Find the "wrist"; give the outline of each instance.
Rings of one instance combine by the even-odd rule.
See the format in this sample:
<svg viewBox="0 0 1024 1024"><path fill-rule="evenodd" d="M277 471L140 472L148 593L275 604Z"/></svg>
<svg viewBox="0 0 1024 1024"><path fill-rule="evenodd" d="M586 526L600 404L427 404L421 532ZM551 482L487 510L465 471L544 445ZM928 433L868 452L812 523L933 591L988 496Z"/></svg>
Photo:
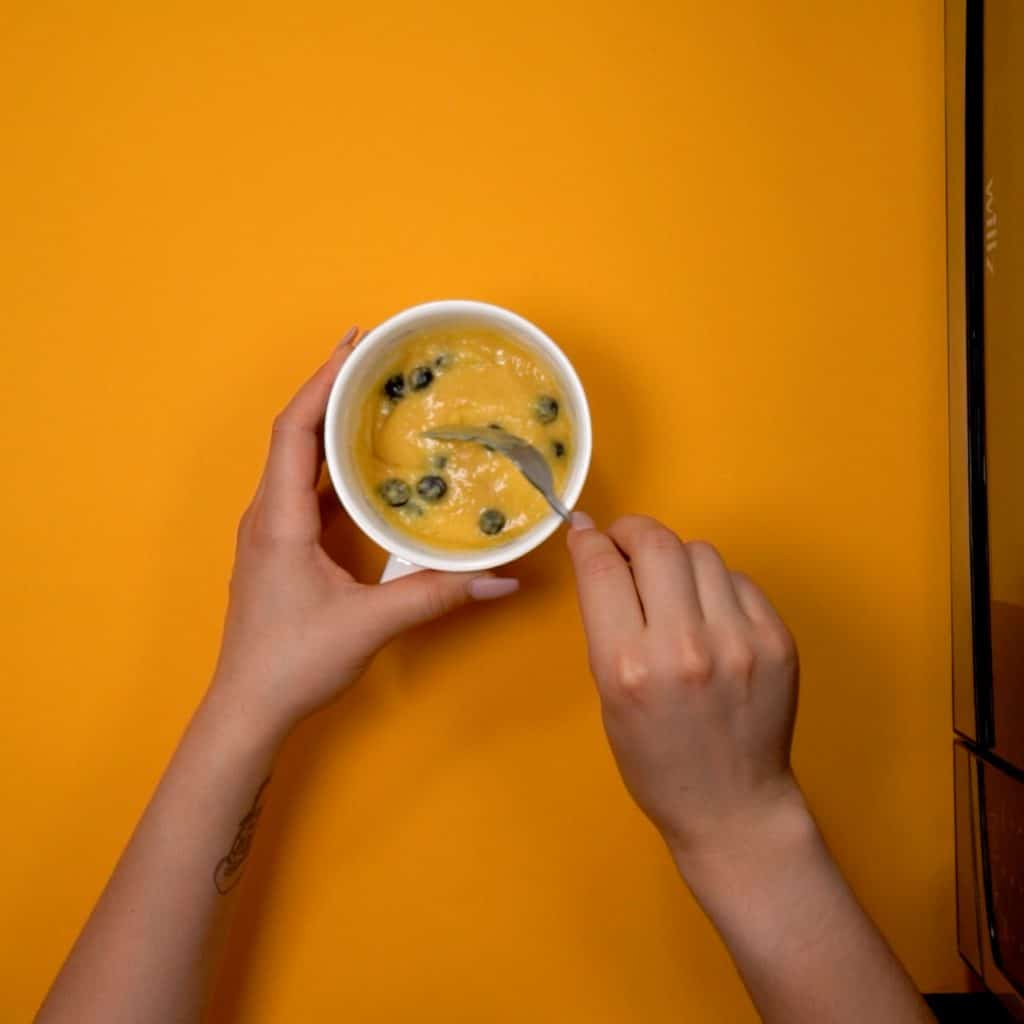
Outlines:
<svg viewBox="0 0 1024 1024"><path fill-rule="evenodd" d="M214 677L193 718L192 727L216 738L218 743L240 753L273 758L294 724L278 716L270 715L246 701L240 688L233 686L218 674Z"/></svg>
<svg viewBox="0 0 1024 1024"><path fill-rule="evenodd" d="M735 959L757 962L772 960L778 965L800 955L800 950L821 939L835 913L835 907L848 898L846 885L794 780L791 787L777 799L766 802L742 820L728 823L709 841L672 851L679 870L695 898L723 938Z"/></svg>
<svg viewBox="0 0 1024 1024"><path fill-rule="evenodd" d="M737 893L745 886L765 877L777 865L785 865L827 853L819 831L795 779L789 776L743 812L726 816L699 838L669 840L668 844L679 871L699 900L716 897L718 893Z"/></svg>

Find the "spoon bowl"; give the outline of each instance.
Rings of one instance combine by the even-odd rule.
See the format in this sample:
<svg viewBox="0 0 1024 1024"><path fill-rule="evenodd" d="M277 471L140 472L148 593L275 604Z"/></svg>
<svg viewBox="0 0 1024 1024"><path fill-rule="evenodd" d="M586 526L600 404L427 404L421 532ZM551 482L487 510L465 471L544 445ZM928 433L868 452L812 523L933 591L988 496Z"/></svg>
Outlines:
<svg viewBox="0 0 1024 1024"><path fill-rule="evenodd" d="M453 426L437 428L424 432L423 436L434 440L478 443L509 458L520 470L529 483L539 491L554 511L567 523L571 520L569 511L555 494L551 469L541 452L525 440L500 429L492 427L472 427Z"/></svg>

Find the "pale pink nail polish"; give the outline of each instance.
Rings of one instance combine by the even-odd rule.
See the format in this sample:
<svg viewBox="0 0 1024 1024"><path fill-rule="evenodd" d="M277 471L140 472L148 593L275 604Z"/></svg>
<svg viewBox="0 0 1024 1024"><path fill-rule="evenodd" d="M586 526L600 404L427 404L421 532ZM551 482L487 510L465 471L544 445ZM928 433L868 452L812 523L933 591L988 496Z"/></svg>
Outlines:
<svg viewBox="0 0 1024 1024"><path fill-rule="evenodd" d="M591 529L595 529L595 521L586 513L580 510L576 510L571 513L571 522L570 529L574 531Z"/></svg>
<svg viewBox="0 0 1024 1024"><path fill-rule="evenodd" d="M482 577L472 580L468 585L468 593L474 600L490 600L507 596L519 590L520 584L519 579L504 577Z"/></svg>

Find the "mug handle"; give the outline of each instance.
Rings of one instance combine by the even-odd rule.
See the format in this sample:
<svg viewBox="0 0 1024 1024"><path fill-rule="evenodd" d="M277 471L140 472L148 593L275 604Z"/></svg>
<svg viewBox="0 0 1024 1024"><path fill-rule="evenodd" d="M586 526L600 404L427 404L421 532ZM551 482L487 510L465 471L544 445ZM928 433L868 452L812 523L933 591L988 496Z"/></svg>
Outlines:
<svg viewBox="0 0 1024 1024"><path fill-rule="evenodd" d="M409 575L417 572L422 571L422 567L418 566L390 553L381 575L379 582L383 583Z"/></svg>

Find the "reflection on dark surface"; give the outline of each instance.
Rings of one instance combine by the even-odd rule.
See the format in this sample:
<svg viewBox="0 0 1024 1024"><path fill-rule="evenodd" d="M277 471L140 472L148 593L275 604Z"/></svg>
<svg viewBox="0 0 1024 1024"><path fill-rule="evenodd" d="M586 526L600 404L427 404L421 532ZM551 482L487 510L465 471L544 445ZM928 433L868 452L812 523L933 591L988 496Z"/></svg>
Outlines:
<svg viewBox="0 0 1024 1024"><path fill-rule="evenodd" d="M987 473L995 752L1024 769L1024 61L1024 4L1016 0L986 0L984 40L984 153L985 225L984 324Z"/></svg>
<svg viewBox="0 0 1024 1024"><path fill-rule="evenodd" d="M991 896L990 923L994 930L996 959L1004 975L1020 990L1024 991L1024 937L1014 925L1024 920L1024 829L1020 826L1024 818L1024 787L998 768L982 764L985 839L988 855L988 883Z"/></svg>
<svg viewBox="0 0 1024 1024"><path fill-rule="evenodd" d="M993 599L991 606L991 626L993 646L993 714L996 724L994 751L1003 759L1019 767L1024 766L1024 607Z"/></svg>

